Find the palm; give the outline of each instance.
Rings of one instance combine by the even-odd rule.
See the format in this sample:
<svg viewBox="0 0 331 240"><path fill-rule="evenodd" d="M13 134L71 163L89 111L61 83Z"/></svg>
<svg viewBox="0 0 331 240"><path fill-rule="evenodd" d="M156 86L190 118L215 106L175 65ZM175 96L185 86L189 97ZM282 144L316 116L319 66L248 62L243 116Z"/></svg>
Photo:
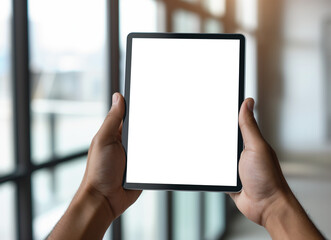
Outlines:
<svg viewBox="0 0 331 240"><path fill-rule="evenodd" d="M115 218L117 217L122 213L133 203L134 203L141 193L141 191L123 189L122 185L125 166L125 153L121 141L122 124L120 123L118 127L110 134L106 132L112 126L107 126L107 119L92 142L89 150L87 167L88 171L86 171L86 180L89 185L98 192L107 198ZM103 134L106 136L99 136Z"/></svg>
<svg viewBox="0 0 331 240"><path fill-rule="evenodd" d="M234 199L239 210L251 220L261 225L261 217L264 211L272 199L276 191L281 185L281 180L276 177L280 175L277 172L278 168L274 158L273 158L271 153L266 150L262 151L262 153L258 153L250 150L244 150L241 157L239 165L239 171L241 179L243 183L243 189L241 193L231 195ZM276 170L271 172L270 169ZM268 149L268 145L264 148Z"/></svg>
<svg viewBox="0 0 331 240"><path fill-rule="evenodd" d="M281 171L276 155L272 149L263 138L260 132L252 112L248 106L249 103L253 103L251 99L247 99L242 105L239 116L239 124L243 137L245 148L241 155L239 163L239 173L243 187L242 192L229 194L234 200L239 210L248 218L258 224L262 224L264 213L269 205L273 203L275 197L282 193L288 187Z"/></svg>

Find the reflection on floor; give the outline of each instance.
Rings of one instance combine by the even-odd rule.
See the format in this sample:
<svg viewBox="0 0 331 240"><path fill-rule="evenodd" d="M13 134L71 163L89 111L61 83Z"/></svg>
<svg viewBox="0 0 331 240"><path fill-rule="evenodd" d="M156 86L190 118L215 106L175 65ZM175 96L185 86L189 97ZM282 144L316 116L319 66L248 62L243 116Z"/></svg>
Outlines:
<svg viewBox="0 0 331 240"><path fill-rule="evenodd" d="M331 166L315 164L284 163L282 166L285 176L292 190L310 217L318 228L327 239L331 237L331 190ZM229 226L228 232L225 238L227 240L246 239L248 240L271 239L265 229L253 223L240 214L236 214Z"/></svg>

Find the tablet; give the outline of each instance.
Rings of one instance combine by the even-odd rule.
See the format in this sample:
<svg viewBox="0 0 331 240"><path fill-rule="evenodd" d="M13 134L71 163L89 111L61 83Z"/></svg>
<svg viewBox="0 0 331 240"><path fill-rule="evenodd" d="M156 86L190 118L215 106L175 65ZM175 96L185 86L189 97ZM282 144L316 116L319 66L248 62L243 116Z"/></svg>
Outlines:
<svg viewBox="0 0 331 240"><path fill-rule="evenodd" d="M122 141L126 154L126 167L123 180L123 188L130 189L187 190L236 192L242 190L238 172L238 162L243 146L242 138L238 125L238 115L240 106L244 98L244 65L245 39L243 35L237 34L189 34L167 33L130 33L127 38L125 89L126 115L123 124Z"/></svg>

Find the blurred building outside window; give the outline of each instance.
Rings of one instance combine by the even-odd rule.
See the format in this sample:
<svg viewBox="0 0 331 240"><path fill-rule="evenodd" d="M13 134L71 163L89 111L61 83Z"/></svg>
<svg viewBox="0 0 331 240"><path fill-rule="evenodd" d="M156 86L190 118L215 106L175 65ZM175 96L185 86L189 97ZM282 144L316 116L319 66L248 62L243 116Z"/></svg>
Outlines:
<svg viewBox="0 0 331 240"><path fill-rule="evenodd" d="M107 112L107 90L106 49L106 1L95 2L90 0L78 1L57 1L29 0L29 7L31 74L31 101L32 157L33 161L37 163L43 162L56 156L64 156L71 153L87 149L93 136L102 122L103 118Z"/></svg>
<svg viewBox="0 0 331 240"><path fill-rule="evenodd" d="M4 0L0 2L0 30L1 34L0 41L0 150L1 148L0 155L0 175L9 173L14 170L14 150L13 145L14 141L13 136L13 98L11 68L11 55L12 51L11 44L11 32L12 10L11 0Z"/></svg>
<svg viewBox="0 0 331 240"><path fill-rule="evenodd" d="M281 93L279 130L280 134L279 141L285 160L292 160L302 162L311 162L330 163L331 146L330 129L331 124L330 119L330 89L330 71L331 67L330 63L331 41L330 35L331 23L331 2L322 0L312 1L306 1L290 0L284 1L283 32L283 36L282 69L283 79L281 83L282 89Z"/></svg>
<svg viewBox="0 0 331 240"><path fill-rule="evenodd" d="M14 157L14 142L13 135L14 131L13 124L13 93L12 89L11 62L11 32L12 10L12 5L10 0L0 1L0 31L1 35L0 40L0 176L11 173L15 170ZM0 220L0 238L5 240L16 239L15 223L16 219L15 210L15 195L16 191L15 186L12 182L7 182L0 185L0 200L1 198L0 211L2 220Z"/></svg>

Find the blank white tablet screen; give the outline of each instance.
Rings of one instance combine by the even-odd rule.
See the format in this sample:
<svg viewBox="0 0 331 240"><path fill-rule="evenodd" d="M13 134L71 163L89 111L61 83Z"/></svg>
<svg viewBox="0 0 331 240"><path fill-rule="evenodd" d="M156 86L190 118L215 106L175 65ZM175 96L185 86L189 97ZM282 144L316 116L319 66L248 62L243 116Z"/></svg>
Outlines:
<svg viewBox="0 0 331 240"><path fill-rule="evenodd" d="M158 38L132 38L132 47L130 95L127 155L127 169L126 182L131 183L140 183L236 186L237 180L238 109L239 77L239 59L240 41L235 39L180 39Z"/></svg>

